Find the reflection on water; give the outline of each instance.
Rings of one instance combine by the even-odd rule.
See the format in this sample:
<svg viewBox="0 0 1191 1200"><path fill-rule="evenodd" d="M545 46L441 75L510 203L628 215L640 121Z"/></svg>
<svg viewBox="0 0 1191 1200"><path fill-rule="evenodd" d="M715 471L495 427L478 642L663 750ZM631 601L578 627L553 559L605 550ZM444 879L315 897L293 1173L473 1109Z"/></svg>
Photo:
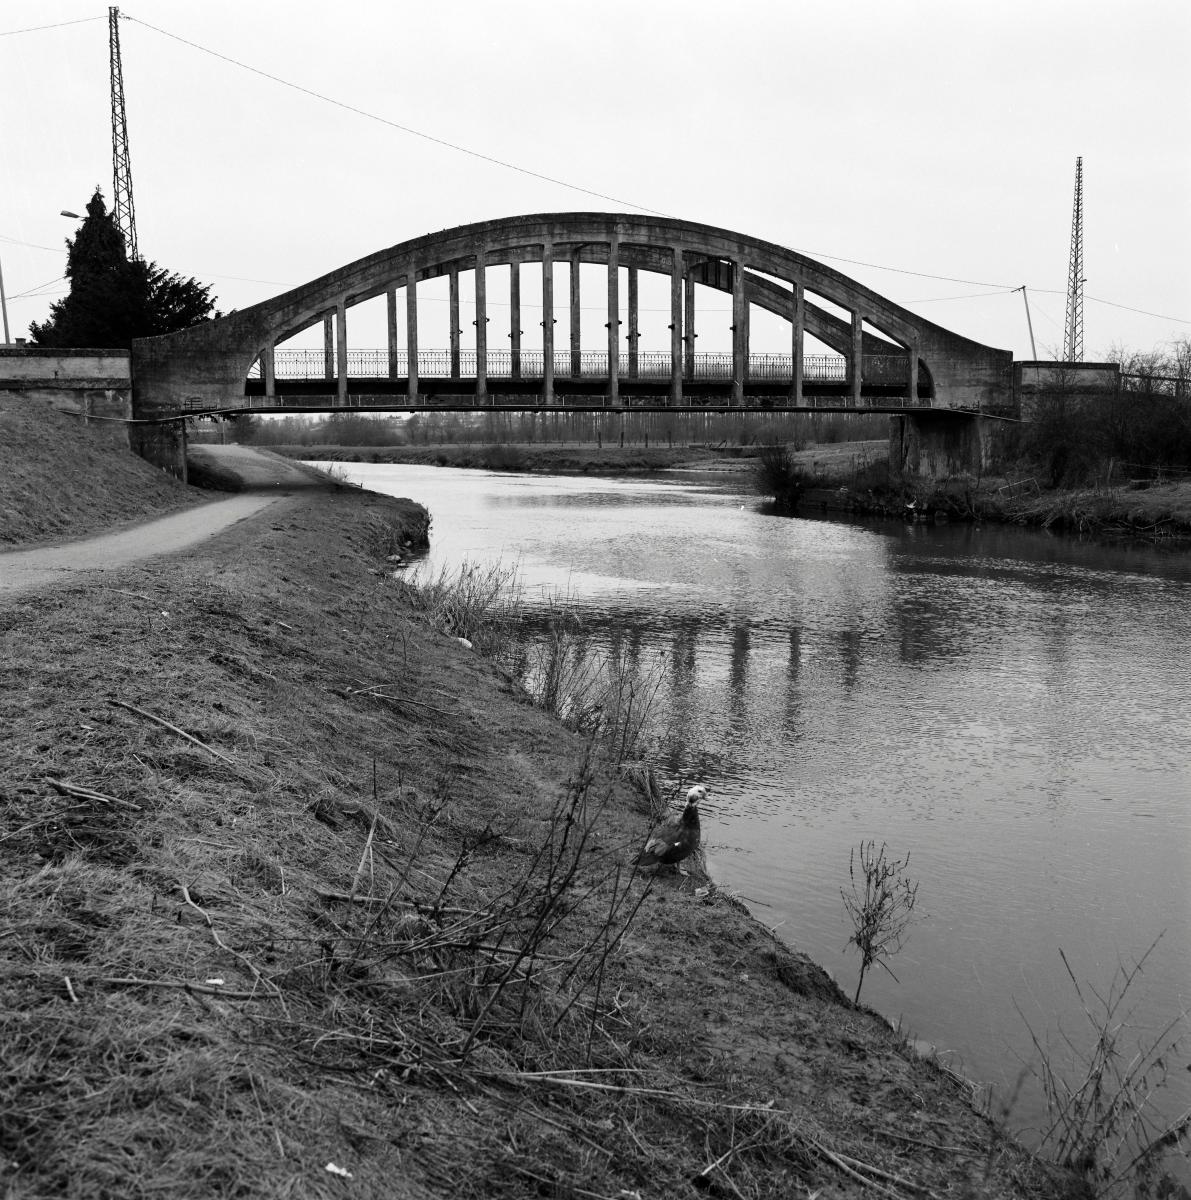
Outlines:
<svg viewBox="0 0 1191 1200"><path fill-rule="evenodd" d="M529 595L570 594L600 642L643 659L660 652L669 667L663 693L665 765L676 774L706 773L705 836L717 879L748 897L757 916L830 969L848 991L857 977L839 895L852 845L871 837L910 857L923 917L894 965L901 983L870 974L864 999L956 1057L968 1074L1010 1087L1031 1050L1019 1008L1035 1029L1078 1028L1077 1002L1058 956L1061 947L1081 978L1106 986L1119 958L1132 961L1162 929L1167 932L1144 974L1146 1025L1153 1026L1191 1004L1191 771L1186 750L1191 743L1191 555L1140 546L1108 548L1016 530L861 524L765 516L737 484L692 477L656 481L520 476L376 465L350 468L368 487L420 500L433 514L431 565L498 558L517 562ZM1191 1071L1176 1070L1179 1108L1191 1106Z"/></svg>

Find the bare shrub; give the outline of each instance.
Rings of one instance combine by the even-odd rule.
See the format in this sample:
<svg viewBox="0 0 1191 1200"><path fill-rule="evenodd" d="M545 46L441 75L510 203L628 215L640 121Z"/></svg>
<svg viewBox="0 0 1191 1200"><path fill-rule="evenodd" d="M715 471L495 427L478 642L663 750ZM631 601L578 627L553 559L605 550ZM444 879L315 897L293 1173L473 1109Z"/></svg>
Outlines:
<svg viewBox="0 0 1191 1200"><path fill-rule="evenodd" d="M858 1003L861 990L868 969L876 963L897 980L886 960L901 949L916 901L918 885L903 874L910 861L909 854L901 860L887 858L885 842L877 849L874 841L864 841L850 852L849 870L851 882L851 892L840 889L845 908L853 924L853 932L847 943L857 947L862 960L854 1001Z"/></svg>
<svg viewBox="0 0 1191 1200"><path fill-rule="evenodd" d="M1182 1062L1186 1035L1186 1013L1180 1013L1156 1034L1142 1034L1129 998L1160 938L1155 940L1131 968L1119 963L1106 993L1080 983L1064 951L1059 953L1087 1021L1083 1038L1059 1030L1057 1044L1041 1040L1020 1010L1039 1060L1028 1068L1043 1086L1048 1124L1041 1132L1040 1150L1057 1164L1079 1172L1099 1197L1124 1198L1179 1195L1162 1165L1168 1153L1185 1146L1191 1133L1191 1110L1169 1123L1157 1120L1152 1099L1166 1084L1172 1065Z"/></svg>

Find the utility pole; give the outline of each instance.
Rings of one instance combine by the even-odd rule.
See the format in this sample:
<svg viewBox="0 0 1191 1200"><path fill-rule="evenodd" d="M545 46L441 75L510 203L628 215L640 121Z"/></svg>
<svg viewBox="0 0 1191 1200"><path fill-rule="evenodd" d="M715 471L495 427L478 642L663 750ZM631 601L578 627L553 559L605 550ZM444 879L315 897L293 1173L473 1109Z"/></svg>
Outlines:
<svg viewBox="0 0 1191 1200"><path fill-rule="evenodd" d="M1017 290L1021 291L1025 308L1033 358L1037 361L1037 356L1032 325L1032 321L1028 302L1027 289L1027 285L1021 285Z"/></svg>
<svg viewBox="0 0 1191 1200"><path fill-rule="evenodd" d="M118 7L109 7L109 34L113 163L114 221L124 236L126 252L131 262L139 257L137 245L131 171L130 164L118 25L119 15Z"/></svg>
<svg viewBox="0 0 1191 1200"><path fill-rule="evenodd" d="M1071 243L1069 264L1065 329L1064 358L1066 362L1082 362L1084 353L1084 311L1083 214L1083 190L1082 157L1076 157L1076 169Z"/></svg>

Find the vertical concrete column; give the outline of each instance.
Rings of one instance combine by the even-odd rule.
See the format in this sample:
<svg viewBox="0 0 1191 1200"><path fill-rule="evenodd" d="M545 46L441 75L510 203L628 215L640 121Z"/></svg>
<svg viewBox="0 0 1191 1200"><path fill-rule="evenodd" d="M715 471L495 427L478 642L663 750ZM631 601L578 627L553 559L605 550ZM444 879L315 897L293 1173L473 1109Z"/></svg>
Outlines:
<svg viewBox="0 0 1191 1200"><path fill-rule="evenodd" d="M744 383L747 373L747 359L748 345L746 303L744 289L744 262L735 259L732 263L732 322L733 368L731 403L735 405L744 405Z"/></svg>
<svg viewBox="0 0 1191 1200"><path fill-rule="evenodd" d="M571 361L571 376L577 380L582 373L581 352L581 275L580 248L576 246L570 257L570 272L569 309Z"/></svg>
<svg viewBox="0 0 1191 1200"><path fill-rule="evenodd" d="M619 241L618 234L613 234L608 245L607 303L608 320L607 324L608 366L608 395L611 405L615 407L619 405Z"/></svg>
<svg viewBox="0 0 1191 1200"><path fill-rule="evenodd" d="M395 288L390 288L386 294L387 312L388 379L399 379L398 361L397 305Z"/></svg>
<svg viewBox="0 0 1191 1200"><path fill-rule="evenodd" d="M800 281L793 284L792 309L792 364L791 403L795 406L802 406L804 401L804 343L805 321L805 296L804 287Z"/></svg>
<svg viewBox="0 0 1191 1200"><path fill-rule="evenodd" d="M552 242L546 241L542 249L542 323L543 369L542 399L544 404L549 405L554 404L554 334L553 247Z"/></svg>
<svg viewBox="0 0 1191 1200"><path fill-rule="evenodd" d="M631 266L627 268L628 286L628 318L629 330L627 336L629 354L628 359L628 377L633 380L639 377L639 340L638 317L639 308L638 271L636 267Z"/></svg>
<svg viewBox="0 0 1191 1200"><path fill-rule="evenodd" d="M329 381L335 378L334 323L334 313L327 313L324 317L323 325L324 339L324 379Z"/></svg>
<svg viewBox="0 0 1191 1200"><path fill-rule="evenodd" d="M849 366L850 392L849 403L854 407L859 407L861 400L861 391L863 371L863 318L859 311L854 310L851 314L851 350Z"/></svg>
<svg viewBox="0 0 1191 1200"><path fill-rule="evenodd" d="M266 400L273 403L276 397L275 380L275 345L271 342L263 348L261 356L262 372Z"/></svg>
<svg viewBox="0 0 1191 1200"><path fill-rule="evenodd" d="M407 393L409 401L413 404L417 400L419 391L418 362L418 323L416 277L416 268L411 264L406 280L406 311L408 364L407 369Z"/></svg>
<svg viewBox="0 0 1191 1200"><path fill-rule="evenodd" d="M685 277L685 308L683 325L685 354L684 372L686 380L693 380L695 375L696 331L696 313L695 282L692 268L688 268Z"/></svg>
<svg viewBox="0 0 1191 1200"><path fill-rule="evenodd" d="M455 380L459 379L461 373L460 356L460 341L461 331L459 323L459 274L457 265L449 268L449 315L450 377Z"/></svg>
<svg viewBox="0 0 1191 1200"><path fill-rule="evenodd" d="M907 401L910 406L918 405L919 357L919 349L916 342L912 342L907 348L908 365L907 382Z"/></svg>
<svg viewBox="0 0 1191 1200"><path fill-rule="evenodd" d="M671 355L670 404L676 406L682 404L683 350L683 252L678 246L672 249L672 262L670 284L670 351Z"/></svg>
<svg viewBox="0 0 1191 1200"><path fill-rule="evenodd" d="M487 327L488 319L486 313L486 250L482 247L475 255L476 365L476 382L475 391L477 398L487 397Z"/></svg>
<svg viewBox="0 0 1191 1200"><path fill-rule="evenodd" d="M337 404L342 405L347 405L348 359L347 332L346 323L346 301L340 300L337 305L335 317L336 331L337 387Z"/></svg>
<svg viewBox="0 0 1191 1200"><path fill-rule="evenodd" d="M520 264L514 261L510 266L510 324L511 376L515 379L521 379L521 339L522 331L520 327Z"/></svg>

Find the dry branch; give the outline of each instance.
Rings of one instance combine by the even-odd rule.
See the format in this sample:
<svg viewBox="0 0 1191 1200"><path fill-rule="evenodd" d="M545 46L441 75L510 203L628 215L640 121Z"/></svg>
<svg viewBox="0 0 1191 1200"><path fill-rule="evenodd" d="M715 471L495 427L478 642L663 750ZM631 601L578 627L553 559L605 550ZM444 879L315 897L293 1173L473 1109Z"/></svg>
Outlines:
<svg viewBox="0 0 1191 1200"><path fill-rule="evenodd" d="M256 991L230 991L225 988L199 984L183 981L153 980L134 977L101 977L97 982L115 986L135 986L179 990L230 999L245 1000L259 1000L280 999L280 992L275 996Z"/></svg>
<svg viewBox="0 0 1191 1200"><path fill-rule="evenodd" d="M47 776L44 781L61 794L74 798L87 799L136 811L144 811L140 805L81 786L54 779Z"/></svg>
<svg viewBox="0 0 1191 1200"><path fill-rule="evenodd" d="M237 770L241 769L233 759L212 747L168 721L134 705L114 698L109 698L108 703L125 709L156 723L199 747Z"/></svg>

